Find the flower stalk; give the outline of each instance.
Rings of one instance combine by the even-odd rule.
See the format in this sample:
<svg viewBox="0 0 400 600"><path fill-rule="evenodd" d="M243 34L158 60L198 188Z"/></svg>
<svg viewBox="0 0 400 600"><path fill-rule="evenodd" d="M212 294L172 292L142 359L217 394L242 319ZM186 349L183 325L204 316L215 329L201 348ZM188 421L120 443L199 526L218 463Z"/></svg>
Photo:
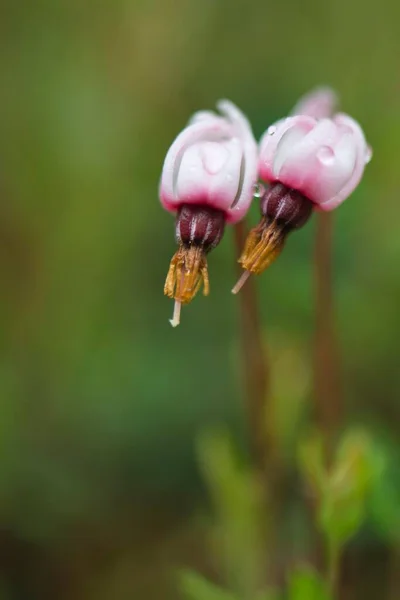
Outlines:
<svg viewBox="0 0 400 600"><path fill-rule="evenodd" d="M315 416L318 426L324 433L327 440L328 452L333 453L333 442L341 423L343 409L340 391L339 376L339 363L334 312L332 259L333 225L333 214L320 212L317 216L314 266L315 288L315 345L314 368L314 384Z"/></svg>
<svg viewBox="0 0 400 600"><path fill-rule="evenodd" d="M261 471L265 473L265 462L267 455L265 427L265 407L267 399L269 377L267 360L263 340L262 329L255 283L252 278L245 287L240 297L240 343L242 359L249 428L249 435L254 462ZM245 224L242 220L234 227L234 235L237 259L239 258L247 235Z"/></svg>

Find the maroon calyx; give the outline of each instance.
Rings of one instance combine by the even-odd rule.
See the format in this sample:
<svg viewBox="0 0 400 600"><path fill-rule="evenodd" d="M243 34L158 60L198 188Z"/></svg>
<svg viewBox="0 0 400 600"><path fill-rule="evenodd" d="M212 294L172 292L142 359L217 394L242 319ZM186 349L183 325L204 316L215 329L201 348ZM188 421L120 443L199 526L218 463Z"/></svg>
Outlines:
<svg viewBox="0 0 400 600"><path fill-rule="evenodd" d="M297 191L289 188L280 183L275 183L268 188L261 199L260 206L262 215L265 217L268 223L274 222L286 233L292 230L301 228L309 219L313 210L313 203L308 199Z"/></svg>
<svg viewBox="0 0 400 600"><path fill-rule="evenodd" d="M209 292L209 282L207 260L207 253L218 245L223 235L225 224L225 216L224 212L205 206L197 205L183 204L177 213L175 235L179 248L172 258L164 287L164 294L175 300L174 315L170 323L174 326L179 325L181 305L189 303L203 286L203 293L206 297Z"/></svg>
<svg viewBox="0 0 400 600"><path fill-rule="evenodd" d="M199 205L183 204L180 208L177 214L175 235L177 243L186 247L195 246L201 247L207 253L218 245L222 238L225 226L225 215L222 211L208 207Z"/></svg>
<svg viewBox="0 0 400 600"><path fill-rule="evenodd" d="M307 222L313 211L313 203L296 190L288 188L280 183L275 183L268 188L262 198L260 205L262 217L258 225L249 232L239 262L245 271L233 289L233 293L237 293L251 273L260 274L274 262L281 252L290 231L300 228Z"/></svg>

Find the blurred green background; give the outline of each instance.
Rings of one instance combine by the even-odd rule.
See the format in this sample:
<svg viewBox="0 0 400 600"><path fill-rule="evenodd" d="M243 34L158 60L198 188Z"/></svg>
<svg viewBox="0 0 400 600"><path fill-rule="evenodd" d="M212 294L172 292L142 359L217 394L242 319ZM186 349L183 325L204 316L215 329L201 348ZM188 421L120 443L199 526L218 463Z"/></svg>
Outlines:
<svg viewBox="0 0 400 600"><path fill-rule="evenodd" d="M212 109L221 96L236 102L251 119L256 137L293 107L299 96L317 84L328 84L339 90L343 109L360 121L375 152L361 186L336 214L335 288L347 424L364 425L391 448L391 459L398 450L400 377L397 352L400 322L399 234L400 4L390 0L375 3L357 0L322 3L315 0L273 2L228 0L103 0L30 0L3 0L0 12L0 320L1 324L0 405L0 595L1 599L147 600L179 598L173 570L184 564L213 574L207 548L204 512L207 501L195 458L195 437L209 425L226 424L246 449L246 419L241 389L237 301L229 292L236 276L231 230L210 258L211 297L197 299L183 311L181 326L174 331L168 323L173 305L162 293L168 263L175 249L173 218L160 207L157 187L163 160L169 145L196 109ZM291 471L294 443L306 425L311 393L307 380L312 361L313 313L312 252L315 222L291 237L281 258L257 281L282 433L288 434L286 458ZM348 598L376 598L389 578L390 544L380 529L368 524L349 549L345 569ZM302 535L302 517L292 510L288 539ZM287 501L302 493L295 479ZM249 221L256 222L259 210L255 203ZM393 481L400 482L397 458Z"/></svg>

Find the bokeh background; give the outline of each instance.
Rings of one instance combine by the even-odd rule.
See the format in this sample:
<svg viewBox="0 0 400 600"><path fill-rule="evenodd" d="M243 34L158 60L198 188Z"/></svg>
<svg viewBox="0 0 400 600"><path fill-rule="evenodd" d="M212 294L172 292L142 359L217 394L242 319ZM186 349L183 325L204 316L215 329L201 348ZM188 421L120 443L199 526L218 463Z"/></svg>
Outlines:
<svg viewBox="0 0 400 600"><path fill-rule="evenodd" d="M0 595L3 600L179 599L174 571L184 565L215 575L207 546L207 497L196 460L195 441L199 433L216 424L227 426L246 453L246 416L241 383L237 300L228 293L236 276L232 233L228 231L209 261L212 292L208 299L197 298L183 313L181 326L173 331L168 322L173 307L162 291L169 260L175 250L173 218L159 206L157 187L162 163L170 143L196 109L212 109L219 98L230 98L248 114L256 135L292 108L299 96L317 84L328 84L339 90L343 108L361 122L375 153L359 188L337 213L335 240L335 292L346 423L366 426L387 448L397 468L400 381L398 353L400 318L399 237L400 5L394 1L274 2L227 0L112 0L2 1L0 21L0 403ZM281 258L257 283L279 418L279 434L287 437L285 460L292 465L294 444L306 425L312 393L311 378L314 313L312 251L316 223L312 222L292 236ZM376 599L391 578L391 541L369 520L347 553L345 568L350 598ZM289 540L303 536L303 521L296 504L286 534ZM252 224L259 218L256 203L249 218ZM391 481L400 483L396 467Z"/></svg>

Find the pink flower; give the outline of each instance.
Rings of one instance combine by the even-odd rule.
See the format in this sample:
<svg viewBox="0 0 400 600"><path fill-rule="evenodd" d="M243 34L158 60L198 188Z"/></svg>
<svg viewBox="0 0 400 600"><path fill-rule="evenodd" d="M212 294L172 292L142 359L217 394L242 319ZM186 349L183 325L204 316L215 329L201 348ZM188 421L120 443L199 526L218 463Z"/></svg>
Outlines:
<svg viewBox="0 0 400 600"><path fill-rule="evenodd" d="M303 115L312 117L316 119L320 119L332 117L336 110L338 103L338 97L334 90L328 87L319 87L312 90L301 98L295 106L291 113L293 115Z"/></svg>
<svg viewBox="0 0 400 600"><path fill-rule="evenodd" d="M257 177L257 146L248 120L232 102L225 100L219 102L218 106L223 116L207 111L196 113L188 125L177 137L168 151L164 164L160 185L160 201L167 210L176 212L182 204L190 204L208 206L224 212L227 223L236 223L246 214L253 197L253 187Z"/></svg>
<svg viewBox="0 0 400 600"><path fill-rule="evenodd" d="M278 182L301 193L322 210L329 211L341 204L354 190L360 182L366 163L371 159L371 151L367 144L361 126L350 117L344 114L337 114L334 118L318 120L307 116L298 116L290 117L269 128L260 141L259 166L260 177L265 181Z"/></svg>
<svg viewBox="0 0 400 600"><path fill-rule="evenodd" d="M237 294L251 273L259 274L271 264L280 253L290 232L303 226L310 217L314 209L325 211L333 210L349 197L361 180L365 167L371 158L372 152L366 141L360 125L349 116L341 113L334 115L336 96L333 91L326 88L318 88L302 98L293 110L293 116L281 120L269 127L260 140L258 172L261 179L271 184L262 196L260 201L261 221L249 234L239 261L245 271L232 291Z"/></svg>
<svg viewBox="0 0 400 600"><path fill-rule="evenodd" d="M174 316L170 323L175 327L179 322L181 304L190 302L203 284L205 296L209 291L209 285L206 254L220 243L226 223L236 223L246 214L253 197L254 185L257 179L258 150L249 122L240 110L231 102L224 100L217 104L223 116L207 111L196 113L187 126L177 137L167 153L160 182L160 201L168 211L176 213L176 240L180 247L172 258L163 293L175 300Z"/></svg>

